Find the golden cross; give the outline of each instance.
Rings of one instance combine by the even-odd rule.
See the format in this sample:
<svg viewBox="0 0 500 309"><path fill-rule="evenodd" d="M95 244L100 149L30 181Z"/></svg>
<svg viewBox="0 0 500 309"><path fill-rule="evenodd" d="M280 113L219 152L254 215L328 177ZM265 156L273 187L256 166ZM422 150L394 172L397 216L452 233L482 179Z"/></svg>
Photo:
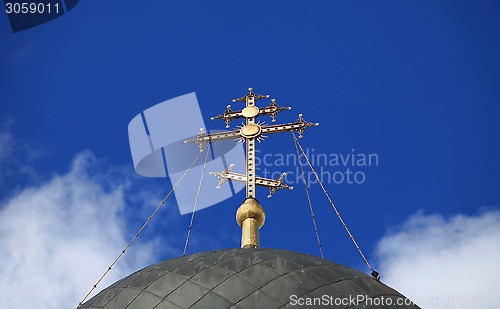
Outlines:
<svg viewBox="0 0 500 309"><path fill-rule="evenodd" d="M255 164L256 142L268 136L264 134L272 134L289 131L297 131L300 138L308 127L320 125L317 123L306 122L300 113L298 119L295 123L280 124L276 125L263 125L255 121L257 117L264 115L270 115L274 123L275 118L279 112L292 109L289 107L282 107L277 105L275 100L272 98L270 105L266 107L260 108L255 105L255 102L264 98L269 98L269 95L263 95L255 94L252 88L248 88L248 93L244 96L233 100L233 102L241 102L245 101L246 105L241 111L232 111L229 104L226 110L223 114L210 118L224 120L227 129L231 121L240 118L245 118L245 123L243 126L231 131L212 134L206 134L202 129L196 137L184 142L193 142L197 144L201 152L207 142L231 139L239 139L246 144L246 174L240 174L232 172L233 163L225 171L210 173L216 175L219 179L219 187L225 180L229 179L246 183L246 198L255 198L256 193L255 186L257 185L269 187L270 191L268 197L270 197L278 190L287 188L292 189L293 187L286 185L283 180L285 173L275 180L265 178L257 177L255 172L256 168Z"/></svg>

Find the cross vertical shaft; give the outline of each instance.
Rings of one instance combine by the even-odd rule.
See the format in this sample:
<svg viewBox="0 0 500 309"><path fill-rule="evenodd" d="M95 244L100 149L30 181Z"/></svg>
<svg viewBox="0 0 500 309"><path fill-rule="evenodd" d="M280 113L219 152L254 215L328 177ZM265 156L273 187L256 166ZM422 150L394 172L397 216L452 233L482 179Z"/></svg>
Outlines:
<svg viewBox="0 0 500 309"><path fill-rule="evenodd" d="M247 177L246 182L246 198L253 198L255 195L255 137L251 137L246 139L246 173ZM255 96L250 94L246 96L246 111L256 111L255 102ZM246 126L249 128L255 125L255 116L246 118ZM251 88L248 90L252 93Z"/></svg>

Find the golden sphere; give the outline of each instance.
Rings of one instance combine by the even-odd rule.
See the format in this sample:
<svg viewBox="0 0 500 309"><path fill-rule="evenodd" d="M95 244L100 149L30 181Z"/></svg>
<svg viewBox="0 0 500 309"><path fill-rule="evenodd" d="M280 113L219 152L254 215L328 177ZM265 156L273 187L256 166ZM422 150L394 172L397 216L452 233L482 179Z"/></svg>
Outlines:
<svg viewBox="0 0 500 309"><path fill-rule="evenodd" d="M239 226L241 227L243 221L248 218L252 218L256 220L259 224L259 228L262 227L265 221L265 213L262 207L255 198L247 198L243 203L238 209L236 213L236 220Z"/></svg>

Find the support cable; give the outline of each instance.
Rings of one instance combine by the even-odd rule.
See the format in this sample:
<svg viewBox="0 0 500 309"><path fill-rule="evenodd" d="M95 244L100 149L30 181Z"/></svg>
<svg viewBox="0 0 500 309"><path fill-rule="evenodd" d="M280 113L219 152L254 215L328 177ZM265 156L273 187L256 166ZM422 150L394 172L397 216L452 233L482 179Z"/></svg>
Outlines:
<svg viewBox="0 0 500 309"><path fill-rule="evenodd" d="M300 149L302 153L305 158L307 163L314 174L325 195L329 201L332 207L344 228L345 229L356 248L368 267L372 271L371 274L375 279L379 280L379 273L373 269L369 262L363 253L361 249L357 243L354 237L349 230L346 224L342 218L337 208L326 190L317 173L312 165L309 160L304 150L300 144L296 136L294 131L292 131L293 138L296 144Z"/></svg>
<svg viewBox="0 0 500 309"><path fill-rule="evenodd" d="M193 224L196 208L199 198L200 191L202 184L208 158L210 151L207 151L200 179L195 200L193 207L193 210L189 225L185 244L182 256L185 256L187 249Z"/></svg>
<svg viewBox="0 0 500 309"><path fill-rule="evenodd" d="M306 194L309 206L315 232L321 257L322 258L324 258L321 241L320 240L319 232L317 226L312 204L309 191L309 188L306 181L305 176L304 168L303 168L301 156L299 153L299 148L298 150L297 142L294 142L297 154L297 156L301 170L301 177L303 181Z"/></svg>
<svg viewBox="0 0 500 309"><path fill-rule="evenodd" d="M159 204L154 211L148 218L146 222L145 222L134 236L121 252L115 259L92 287L79 304L78 304L77 308L81 307L81 306L95 289L96 289L98 285L110 271L120 258L124 255L126 251L132 244L135 241L139 235L150 222L159 210L165 203L167 199L174 191L189 171L194 165L197 161L203 152L208 148L209 144L203 148L188 168L168 193L165 197Z"/></svg>

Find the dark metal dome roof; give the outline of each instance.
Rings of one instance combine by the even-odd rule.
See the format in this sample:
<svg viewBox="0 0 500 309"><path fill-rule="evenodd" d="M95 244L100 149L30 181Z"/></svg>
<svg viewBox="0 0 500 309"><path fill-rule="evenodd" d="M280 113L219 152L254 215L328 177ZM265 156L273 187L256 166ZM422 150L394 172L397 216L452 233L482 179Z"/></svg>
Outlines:
<svg viewBox="0 0 500 309"><path fill-rule="evenodd" d="M113 284L82 305L82 308L228 308L268 308L295 307L291 295L295 295L299 298L321 298L325 295L338 299L364 297L372 301L374 308L419 308L414 305L395 306L397 299L406 299L402 294L361 272L317 257L284 250L272 249L228 249L200 253L168 260L145 268ZM361 301L338 306L331 300L332 307L351 308L370 308L370 302ZM382 299L387 303L390 298L393 306L381 306Z"/></svg>

